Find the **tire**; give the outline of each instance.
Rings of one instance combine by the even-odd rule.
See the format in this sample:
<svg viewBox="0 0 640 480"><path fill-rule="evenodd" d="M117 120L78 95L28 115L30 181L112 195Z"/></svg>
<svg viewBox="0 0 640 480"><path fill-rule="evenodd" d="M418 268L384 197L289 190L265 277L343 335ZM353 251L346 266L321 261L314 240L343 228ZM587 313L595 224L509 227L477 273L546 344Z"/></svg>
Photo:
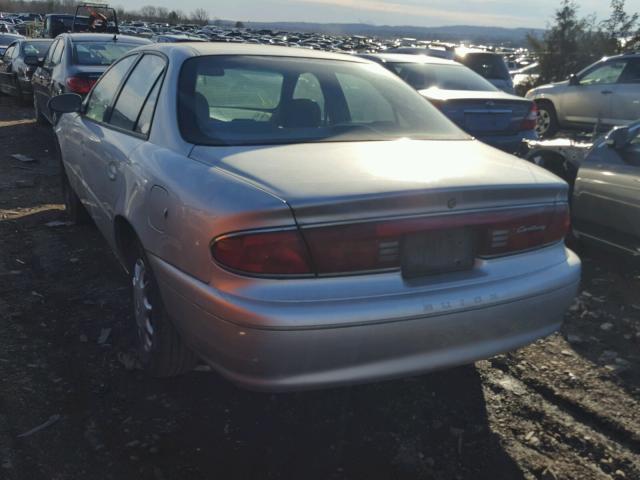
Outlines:
<svg viewBox="0 0 640 480"><path fill-rule="evenodd" d="M44 126L49 124L48 120L46 118L39 109L38 104L36 100L35 94L34 93L33 101L34 111L36 122L39 126L40 125Z"/></svg>
<svg viewBox="0 0 640 480"><path fill-rule="evenodd" d="M65 211L68 221L75 225L81 225L89 223L91 219L86 209L75 192L70 184L63 166L60 167L62 168L61 175L61 186L63 198L65 206Z"/></svg>
<svg viewBox="0 0 640 480"><path fill-rule="evenodd" d="M556 111L552 103L547 101L537 102L538 112L538 117L536 127L536 131L541 138L549 138L554 136L559 131L559 125Z"/></svg>
<svg viewBox="0 0 640 480"><path fill-rule="evenodd" d="M171 377L192 371L198 363L198 356L185 345L173 324L163 304L155 277L147 258L140 243L136 240L129 268L131 280L136 338L136 348L140 365L145 372L154 377Z"/></svg>

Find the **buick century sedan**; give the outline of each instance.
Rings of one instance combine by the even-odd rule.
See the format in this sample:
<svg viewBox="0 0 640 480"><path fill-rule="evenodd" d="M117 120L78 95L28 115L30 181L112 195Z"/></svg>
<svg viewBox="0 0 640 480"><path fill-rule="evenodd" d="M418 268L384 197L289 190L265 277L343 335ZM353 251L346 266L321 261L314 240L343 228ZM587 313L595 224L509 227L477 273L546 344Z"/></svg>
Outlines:
<svg viewBox="0 0 640 480"><path fill-rule="evenodd" d="M576 291L580 274L580 261L562 242L568 227L567 184L545 170L472 139L396 75L365 59L307 50L239 44L151 44L128 52L103 74L84 101L74 93L54 97L48 106L62 116L55 129L64 175L65 206L73 222L92 218L131 277L135 329L142 365L151 375L172 375L191 370L199 357L235 383L249 388L276 391L315 388L409 376L466 363L525 345L557 330Z"/></svg>

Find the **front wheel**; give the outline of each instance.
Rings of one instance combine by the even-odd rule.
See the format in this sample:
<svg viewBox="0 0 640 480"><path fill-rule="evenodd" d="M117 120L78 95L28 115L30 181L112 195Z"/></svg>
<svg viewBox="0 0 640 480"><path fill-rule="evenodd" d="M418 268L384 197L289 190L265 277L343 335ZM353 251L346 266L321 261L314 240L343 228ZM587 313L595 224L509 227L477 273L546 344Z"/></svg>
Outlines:
<svg viewBox="0 0 640 480"><path fill-rule="evenodd" d="M37 124L42 125L47 125L48 121L41 111L40 111L37 100L35 94L33 98L34 110L35 116Z"/></svg>
<svg viewBox="0 0 640 480"><path fill-rule="evenodd" d="M135 254L132 259L130 269L131 275L138 356L143 370L155 377L167 377L179 375L193 370L198 360L197 356L185 345L167 313L162 301L158 287L149 263L140 244L137 244Z"/></svg>
<svg viewBox="0 0 640 480"><path fill-rule="evenodd" d="M70 184L63 165L61 165L62 189L63 200L65 205L65 210L68 220L75 225L80 225L89 223L90 217L86 209Z"/></svg>
<svg viewBox="0 0 640 480"><path fill-rule="evenodd" d="M556 112L554 106L549 102L544 101L537 104L538 110L538 114L536 126L536 131L541 138L549 138L554 136L557 132L559 128L559 125Z"/></svg>

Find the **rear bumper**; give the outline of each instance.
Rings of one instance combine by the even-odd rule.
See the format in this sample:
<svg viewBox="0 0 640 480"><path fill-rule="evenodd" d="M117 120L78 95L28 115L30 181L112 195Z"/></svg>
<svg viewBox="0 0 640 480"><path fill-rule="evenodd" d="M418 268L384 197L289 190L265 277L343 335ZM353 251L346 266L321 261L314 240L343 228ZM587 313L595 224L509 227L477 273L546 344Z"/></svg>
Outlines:
<svg viewBox="0 0 640 480"><path fill-rule="evenodd" d="M229 297L215 309L215 302L222 302L220 294L211 287L200 283L154 256L150 256L167 310L187 343L215 369L237 384L256 390L283 391L326 387L407 376L467 363L520 347L556 331L561 324L564 312L576 293L580 275L580 260L567 249L566 261L526 277L527 294L516 293L512 285L492 285L492 289L503 288L504 293L495 294L495 302L466 302L459 300L470 293L463 291L440 293L440 306L432 307L433 298L424 298L421 314L406 317L409 302L416 302L416 298L376 297L358 307L367 310L370 320L365 323L304 327L262 328L221 318L221 313L229 311ZM308 316L314 316L319 309L332 310L335 306L329 301L307 304ZM343 315L357 317L357 307L352 304L344 307ZM245 315L251 315L244 306L238 305ZM372 309L377 312L378 318L370 318ZM396 312L397 317L393 320L388 312Z"/></svg>
<svg viewBox="0 0 640 480"><path fill-rule="evenodd" d="M537 140L538 137L535 131L523 131L513 135L485 136L477 136L478 140L482 141L482 142L509 153L522 154L526 152L527 145L524 141L529 140Z"/></svg>

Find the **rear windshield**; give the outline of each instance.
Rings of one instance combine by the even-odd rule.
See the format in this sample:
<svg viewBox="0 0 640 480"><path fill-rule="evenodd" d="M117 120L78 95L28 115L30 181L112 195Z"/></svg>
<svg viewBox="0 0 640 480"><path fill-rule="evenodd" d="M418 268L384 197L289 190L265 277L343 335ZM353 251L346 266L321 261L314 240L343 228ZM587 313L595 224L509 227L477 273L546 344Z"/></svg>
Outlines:
<svg viewBox="0 0 640 480"><path fill-rule="evenodd" d="M22 46L22 51L25 56L36 56L40 58L45 56L49 47L52 42L48 41L30 41L28 42L24 42Z"/></svg>
<svg viewBox="0 0 640 480"><path fill-rule="evenodd" d="M388 68L413 87L418 90L433 88L437 88L445 90L488 91L497 91L497 89L488 81L465 66L459 65L432 64L426 63L422 64L418 63L386 63Z"/></svg>
<svg viewBox="0 0 640 480"><path fill-rule="evenodd" d="M506 80L510 79L510 74L502 57L496 54L488 53L467 53L456 58L456 60L470 68L485 78L492 79L502 79Z"/></svg>
<svg viewBox="0 0 640 480"><path fill-rule="evenodd" d="M240 55L234 56L204 56L187 60L183 66L179 82L179 116L181 132L186 140L196 144L215 145L286 144L293 143L331 141L367 141L405 138L424 139L460 139L468 137L415 91L395 76L378 65L341 61Z"/></svg>
<svg viewBox="0 0 640 480"><path fill-rule="evenodd" d="M141 45L140 44L109 41L105 42L95 41L90 42L74 42L73 49L74 64L85 65L109 65L121 57L130 50Z"/></svg>

